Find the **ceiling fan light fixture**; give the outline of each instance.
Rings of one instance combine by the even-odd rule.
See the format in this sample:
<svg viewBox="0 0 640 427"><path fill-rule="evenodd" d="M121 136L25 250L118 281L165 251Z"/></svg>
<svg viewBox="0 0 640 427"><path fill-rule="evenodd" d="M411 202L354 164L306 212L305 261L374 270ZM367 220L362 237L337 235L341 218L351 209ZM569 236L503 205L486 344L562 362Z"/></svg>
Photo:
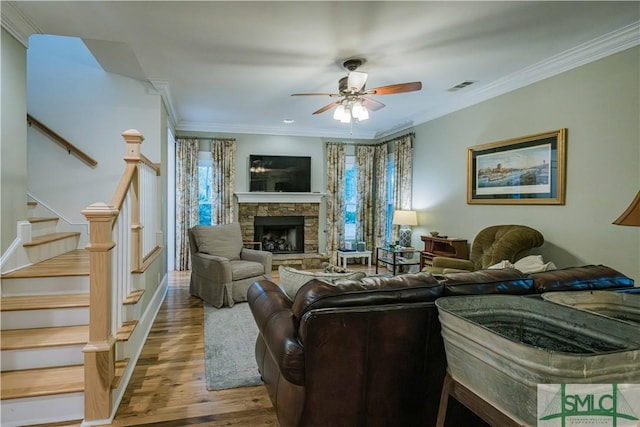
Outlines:
<svg viewBox="0 0 640 427"><path fill-rule="evenodd" d="M355 71L351 71L348 75L347 88L352 93L358 92L363 89L366 83L368 75L367 73Z"/></svg>
<svg viewBox="0 0 640 427"><path fill-rule="evenodd" d="M369 115L368 111L361 101L359 101L354 104L352 111L352 115L360 121L363 121L369 119Z"/></svg>
<svg viewBox="0 0 640 427"><path fill-rule="evenodd" d="M349 123L351 122L351 118L352 116L351 111L349 107L342 107L344 108L344 112L340 120L341 123Z"/></svg>
<svg viewBox="0 0 640 427"><path fill-rule="evenodd" d="M344 105L341 104L337 106L334 112L333 117L336 121L337 120L341 121L342 118L345 114L345 109Z"/></svg>

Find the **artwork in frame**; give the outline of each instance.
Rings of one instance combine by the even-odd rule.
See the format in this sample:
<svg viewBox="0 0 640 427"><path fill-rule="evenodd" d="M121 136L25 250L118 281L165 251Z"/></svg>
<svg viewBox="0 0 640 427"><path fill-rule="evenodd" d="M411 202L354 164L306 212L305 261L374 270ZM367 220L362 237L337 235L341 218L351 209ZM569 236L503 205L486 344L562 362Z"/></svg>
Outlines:
<svg viewBox="0 0 640 427"><path fill-rule="evenodd" d="M567 128L547 132L475 146L467 149L467 204L565 204L565 161Z"/></svg>

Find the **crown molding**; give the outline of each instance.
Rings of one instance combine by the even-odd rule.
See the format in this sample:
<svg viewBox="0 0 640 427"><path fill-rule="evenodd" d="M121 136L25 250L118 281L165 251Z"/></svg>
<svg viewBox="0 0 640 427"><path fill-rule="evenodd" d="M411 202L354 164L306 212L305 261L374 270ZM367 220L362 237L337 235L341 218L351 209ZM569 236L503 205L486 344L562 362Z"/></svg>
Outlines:
<svg viewBox="0 0 640 427"><path fill-rule="evenodd" d="M0 8L1 22L2 27L26 48L28 48L28 39L33 34L38 34L42 32L35 23L28 18L18 7L13 1L2 1L2 7Z"/></svg>
<svg viewBox="0 0 640 427"><path fill-rule="evenodd" d="M176 128L176 123L178 123L178 118L177 114L171 93L169 81L165 80L149 80L149 82L152 86L160 95L163 101L166 108L169 120L174 128Z"/></svg>
<svg viewBox="0 0 640 427"><path fill-rule="evenodd" d="M364 131L354 128L352 133L345 129L328 130L324 128L310 128L300 129L284 126L258 126L247 124L210 123L206 124L200 122L182 121L177 124L176 130L183 132L198 132L221 133L248 134L280 135L291 136L325 137L340 138L375 139L375 132Z"/></svg>
<svg viewBox="0 0 640 427"><path fill-rule="evenodd" d="M422 112L412 117L417 124L423 123L521 88L622 51L640 45L640 20L631 24L555 55L544 60L480 87L471 89L467 92L457 92L460 96L453 99L441 107Z"/></svg>

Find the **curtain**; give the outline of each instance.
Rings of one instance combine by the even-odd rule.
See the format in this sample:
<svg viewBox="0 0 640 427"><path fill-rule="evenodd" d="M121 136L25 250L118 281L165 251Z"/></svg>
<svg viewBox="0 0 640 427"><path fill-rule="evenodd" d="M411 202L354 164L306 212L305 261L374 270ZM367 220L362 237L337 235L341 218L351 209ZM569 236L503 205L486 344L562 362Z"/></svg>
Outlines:
<svg viewBox="0 0 640 427"><path fill-rule="evenodd" d="M176 207L175 262L176 270L189 270L191 266L189 251L188 229L198 224L199 220L198 187L198 139L184 139L178 138L176 142Z"/></svg>
<svg viewBox="0 0 640 427"><path fill-rule="evenodd" d="M233 194L235 187L234 179L235 173L235 139L213 139L211 143L211 149L213 161L212 166L212 225L219 225L233 223L235 214Z"/></svg>
<svg viewBox="0 0 640 427"><path fill-rule="evenodd" d="M344 239L345 205L345 148L344 144L336 143L327 143L327 192L327 251L331 259L335 259L336 252L341 246Z"/></svg>
<svg viewBox="0 0 640 427"><path fill-rule="evenodd" d="M387 144L384 144L375 146L375 179L374 185L375 193L375 202L373 211L373 215L375 219L373 235L374 242L374 247L381 247L386 246L386 230L388 218L388 193L387 189L388 183L388 176Z"/></svg>
<svg viewBox="0 0 640 427"><path fill-rule="evenodd" d="M375 146L356 145L357 184L358 200L356 212L356 239L359 241L364 241L367 249L371 250L375 246L374 237L374 208L373 204L374 196L374 191L376 190L374 178L375 174Z"/></svg>
<svg viewBox="0 0 640 427"><path fill-rule="evenodd" d="M394 167L393 210L411 210L412 190L411 186L412 180L412 142L415 134L411 133L399 137L391 141L394 145L393 149L394 155ZM398 235L399 225L394 225L392 231L392 241L398 240Z"/></svg>

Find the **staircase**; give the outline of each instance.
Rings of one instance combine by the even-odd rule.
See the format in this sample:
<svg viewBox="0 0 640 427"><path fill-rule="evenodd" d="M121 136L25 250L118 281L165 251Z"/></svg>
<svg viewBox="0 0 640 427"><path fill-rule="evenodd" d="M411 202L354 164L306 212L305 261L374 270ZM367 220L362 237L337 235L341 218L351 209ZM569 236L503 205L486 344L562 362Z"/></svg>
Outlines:
<svg viewBox="0 0 640 427"><path fill-rule="evenodd" d="M58 218L34 216L28 220L31 225L31 240L22 244L33 264L1 275L0 291L1 335L0 347L1 369L0 386L1 426L13 426L74 420L82 420L84 416L84 356L83 349L89 338L89 253L85 249L77 249L80 233L57 231ZM126 341L134 330L136 321L126 322L117 334L117 341ZM139 291L127 297L127 303L136 305L143 293ZM126 366L127 360L123 360L116 365L116 383Z"/></svg>

